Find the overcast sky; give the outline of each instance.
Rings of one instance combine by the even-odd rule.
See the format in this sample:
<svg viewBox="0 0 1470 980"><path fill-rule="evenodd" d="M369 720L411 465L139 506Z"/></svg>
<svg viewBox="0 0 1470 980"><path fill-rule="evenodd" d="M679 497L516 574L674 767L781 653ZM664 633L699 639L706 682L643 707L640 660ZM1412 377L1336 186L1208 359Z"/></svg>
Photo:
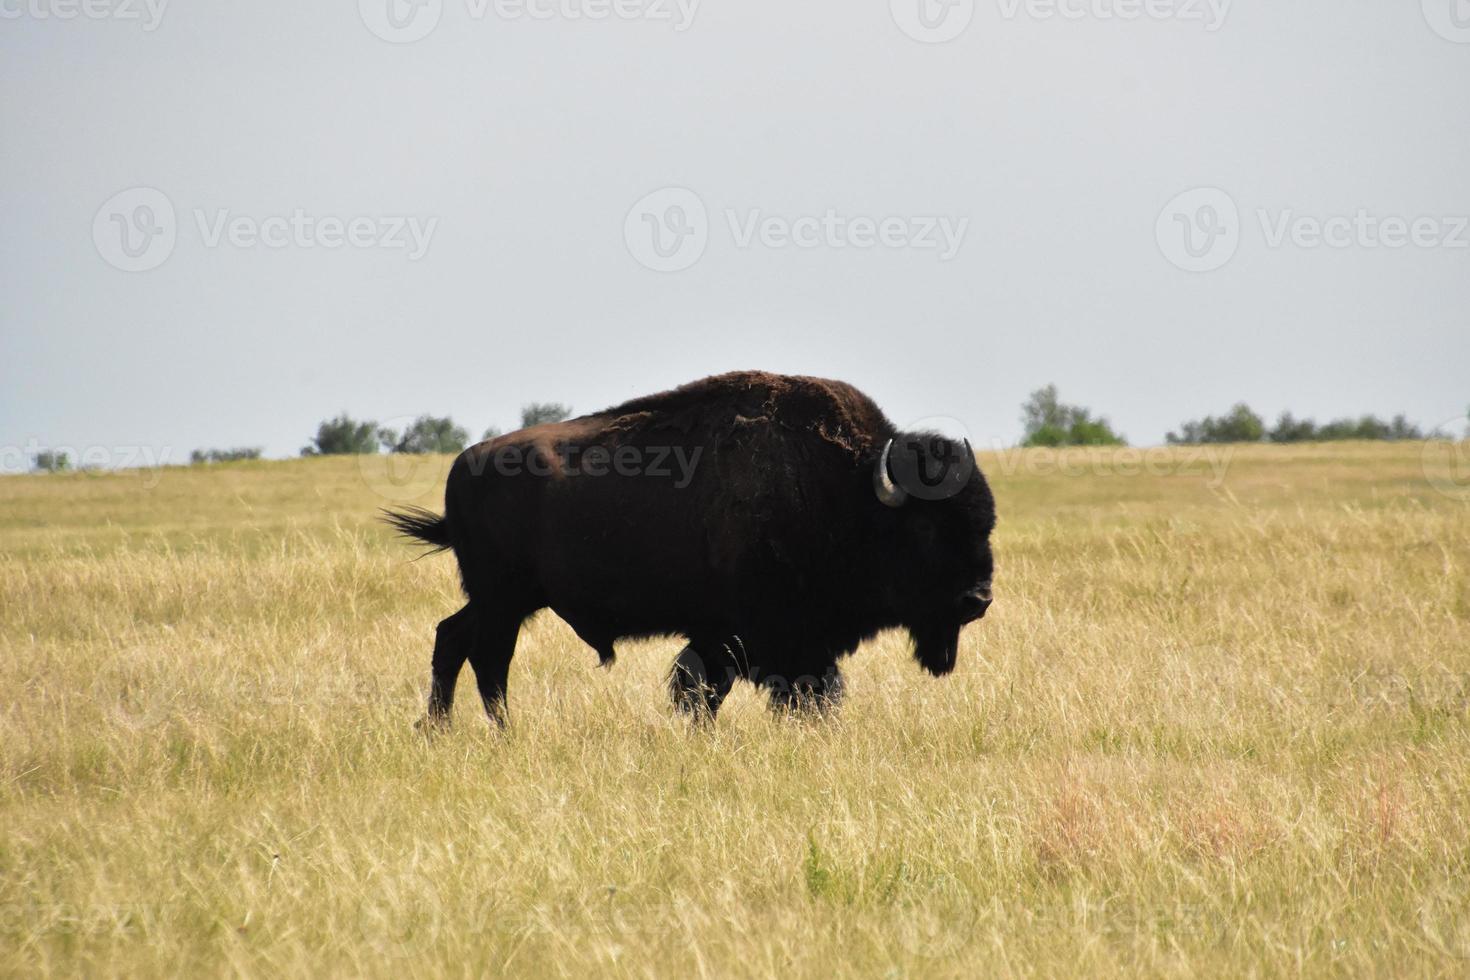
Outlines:
<svg viewBox="0 0 1470 980"><path fill-rule="evenodd" d="M845 378L872 394L896 422L951 415L982 445L1018 439L1021 400L1049 381L1145 446L1182 421L1246 400L1264 415L1406 414L1428 427L1465 413L1470 378L1470 0L1059 0L429 0L251 0L0 0L0 442L11 470L27 446L142 448L181 462L193 448L262 445L269 455L294 454L337 411L378 420L446 413L468 428L513 427L523 402L558 399L583 412L720 371L751 367Z"/></svg>

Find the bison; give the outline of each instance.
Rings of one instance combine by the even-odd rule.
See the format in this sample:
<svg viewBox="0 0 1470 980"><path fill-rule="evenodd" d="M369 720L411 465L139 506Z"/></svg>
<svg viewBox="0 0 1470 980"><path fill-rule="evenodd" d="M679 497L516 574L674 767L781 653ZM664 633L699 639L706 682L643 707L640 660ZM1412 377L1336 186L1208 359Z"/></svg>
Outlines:
<svg viewBox="0 0 1470 980"><path fill-rule="evenodd" d="M669 674L670 694L679 710L712 720L734 683L743 679L767 689L773 707L826 709L841 696L838 660L884 628L907 628L917 661L936 677L953 670L961 627L983 616L992 601L994 499L967 443L930 433L900 433L869 397L843 381L740 371L712 377L582 417L528 428L472 446L456 459L447 479L443 517L418 508L384 513L398 530L439 550L453 549L467 603L437 625L427 722L447 723L459 671L470 660L485 709L493 721L504 724L508 670L523 620L549 606L609 665L621 638L675 635L688 641Z"/></svg>

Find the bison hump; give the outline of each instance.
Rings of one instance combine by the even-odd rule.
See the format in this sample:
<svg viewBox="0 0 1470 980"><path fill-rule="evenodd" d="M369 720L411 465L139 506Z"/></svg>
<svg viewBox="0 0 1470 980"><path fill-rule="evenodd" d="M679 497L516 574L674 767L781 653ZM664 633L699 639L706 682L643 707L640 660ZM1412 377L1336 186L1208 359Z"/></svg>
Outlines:
<svg viewBox="0 0 1470 980"><path fill-rule="evenodd" d="M709 377L672 390L626 402L598 414L614 427L624 429L673 428L686 433L704 431L716 445L767 426L815 438L857 457L873 448L875 443L893 432L890 424L870 398L844 381L752 371L741 371Z"/></svg>

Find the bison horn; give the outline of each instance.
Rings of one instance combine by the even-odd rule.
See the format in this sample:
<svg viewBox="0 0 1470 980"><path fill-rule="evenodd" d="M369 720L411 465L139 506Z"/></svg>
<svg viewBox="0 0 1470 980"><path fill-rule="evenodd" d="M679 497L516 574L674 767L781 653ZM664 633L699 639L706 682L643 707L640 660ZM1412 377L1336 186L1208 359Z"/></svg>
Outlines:
<svg viewBox="0 0 1470 980"><path fill-rule="evenodd" d="M879 501L889 507L897 508L904 504L908 496L907 492L895 484L890 475L888 463L893 440L889 439L885 445L874 469L873 481L875 493Z"/></svg>

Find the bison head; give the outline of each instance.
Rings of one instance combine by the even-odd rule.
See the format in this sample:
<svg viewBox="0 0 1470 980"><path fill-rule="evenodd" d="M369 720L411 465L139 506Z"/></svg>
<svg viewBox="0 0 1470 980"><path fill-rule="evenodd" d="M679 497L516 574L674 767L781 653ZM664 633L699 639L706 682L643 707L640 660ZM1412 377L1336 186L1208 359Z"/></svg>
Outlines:
<svg viewBox="0 0 1470 980"><path fill-rule="evenodd" d="M872 481L874 494L884 507L878 517L884 528L883 560L890 571L885 585L895 616L912 634L916 660L936 677L949 673L954 668L961 627L982 617L992 602L993 559L989 539L996 522L994 499L968 443L929 433L899 433L885 443L873 464Z"/></svg>

